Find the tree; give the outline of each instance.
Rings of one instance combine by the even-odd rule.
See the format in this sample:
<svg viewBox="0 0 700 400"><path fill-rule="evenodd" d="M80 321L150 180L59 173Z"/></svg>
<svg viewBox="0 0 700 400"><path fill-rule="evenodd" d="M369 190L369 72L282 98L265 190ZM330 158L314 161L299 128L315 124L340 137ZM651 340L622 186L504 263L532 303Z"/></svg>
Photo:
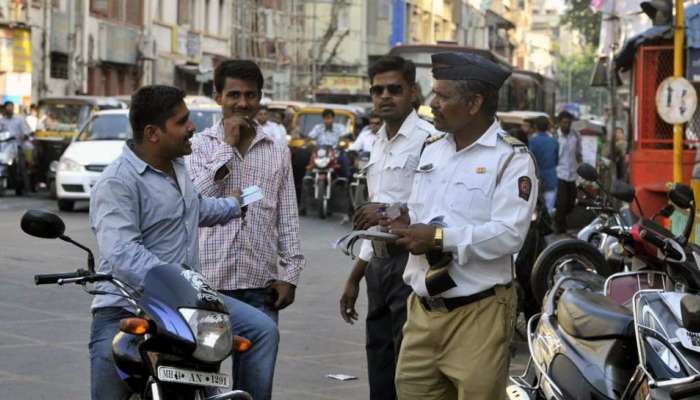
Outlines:
<svg viewBox="0 0 700 400"><path fill-rule="evenodd" d="M567 8L561 19L561 24L577 30L581 33L587 44L597 46L599 42L601 23L601 15L590 8L591 0L566 0Z"/></svg>
<svg viewBox="0 0 700 400"><path fill-rule="evenodd" d="M590 84L591 77L595 62L595 53L592 43L584 46L583 51L568 57L558 55L559 87L560 91L559 95L559 99L564 99L568 102L590 105L594 114L601 115L607 101L607 91L604 89L591 87Z"/></svg>

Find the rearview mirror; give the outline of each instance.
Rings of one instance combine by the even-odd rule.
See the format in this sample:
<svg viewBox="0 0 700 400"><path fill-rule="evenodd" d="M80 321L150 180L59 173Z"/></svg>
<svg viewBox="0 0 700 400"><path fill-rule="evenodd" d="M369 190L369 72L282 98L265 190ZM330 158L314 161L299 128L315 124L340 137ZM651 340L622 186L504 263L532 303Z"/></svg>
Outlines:
<svg viewBox="0 0 700 400"><path fill-rule="evenodd" d="M595 168L589 164L581 163L577 169L577 174L585 180L592 182L597 182L599 178Z"/></svg>
<svg viewBox="0 0 700 400"><path fill-rule="evenodd" d="M615 180L612 185L610 190L610 194L617 199L627 203L634 201L635 195L635 190L632 186L625 182L619 180Z"/></svg>
<svg viewBox="0 0 700 400"><path fill-rule="evenodd" d="M29 235L41 238L54 239L58 238L64 235L65 231L65 225L61 218L56 215L45 210L35 209L31 209L24 214L21 220L21 229Z"/></svg>
<svg viewBox="0 0 700 400"><path fill-rule="evenodd" d="M694 195L692 189L687 185L678 183L674 185L674 186L669 193L668 197L676 206L682 209L687 209L691 208L694 202Z"/></svg>

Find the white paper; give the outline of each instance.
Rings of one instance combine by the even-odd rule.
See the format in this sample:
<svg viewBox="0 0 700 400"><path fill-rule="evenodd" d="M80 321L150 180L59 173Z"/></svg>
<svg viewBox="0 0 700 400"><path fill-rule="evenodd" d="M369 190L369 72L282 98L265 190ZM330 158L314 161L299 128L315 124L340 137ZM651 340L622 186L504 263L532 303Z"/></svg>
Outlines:
<svg viewBox="0 0 700 400"><path fill-rule="evenodd" d="M344 374L329 374L325 377L332 379L342 381L356 380L359 379L355 376L348 375Z"/></svg>
<svg viewBox="0 0 700 400"><path fill-rule="evenodd" d="M264 197L260 188L254 185L247 188L242 191L241 196L241 206L244 207L249 205L264 198Z"/></svg>

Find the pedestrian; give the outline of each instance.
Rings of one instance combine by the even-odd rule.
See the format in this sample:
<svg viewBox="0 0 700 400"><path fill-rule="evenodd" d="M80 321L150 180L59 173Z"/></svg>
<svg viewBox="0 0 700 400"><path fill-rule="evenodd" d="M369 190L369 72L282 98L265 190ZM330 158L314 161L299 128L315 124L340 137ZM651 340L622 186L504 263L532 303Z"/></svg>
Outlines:
<svg viewBox="0 0 700 400"><path fill-rule="evenodd" d="M408 315L396 373L397 397L402 400L450 399L493 400L504 398L516 311L516 294L513 285L513 257L520 249L526 236L536 202L538 185L534 162L524 145L506 134L495 117L498 101L498 90L511 73L508 69L474 54L439 53L432 55L434 84L431 105L436 130L449 133L429 139L420 160L406 211L390 230L401 237L396 243L411 251L403 278L414 290L408 301Z"/></svg>
<svg viewBox="0 0 700 400"><path fill-rule="evenodd" d="M193 140L193 152L186 160L196 188L205 196L230 196L239 188L246 189L257 185L264 197L249 206L245 220L235 220L223 226L200 229L200 253L203 273L217 290L260 309L277 323L278 312L294 302L296 288L305 259L301 252L297 204L288 147L265 134L254 118L260 105L264 80L259 65L247 60L226 60L219 64L214 73L215 100L221 106L223 118L213 126L197 134ZM271 383L274 369L259 372L264 382ZM270 390L258 397L262 399L270 399ZM250 378L254 379L255 371L249 371Z"/></svg>
<svg viewBox="0 0 700 400"><path fill-rule="evenodd" d="M268 106L261 105L255 117L256 122L258 123L262 131L273 139L273 140L286 146L287 144L287 131L282 125L272 121L271 116L267 107Z"/></svg>
<svg viewBox="0 0 700 400"><path fill-rule="evenodd" d="M546 208L550 215L553 213L555 202L558 183L557 174L558 157L559 153L558 145L558 141L549 134L549 120L545 117L537 117L531 122L536 131L529 140L528 146L538 166L539 174L541 181L541 190L543 192Z"/></svg>
<svg viewBox="0 0 700 400"><path fill-rule="evenodd" d="M196 227L219 225L240 220L241 210L236 193L218 198L204 197L197 192L191 181L182 158L192 151L190 140L195 130L184 100L184 92L174 87L155 85L141 88L132 96L129 117L134 139L128 140L120 156L106 168L93 189L90 201L90 223L101 251L97 273L112 275L139 289L148 270L161 264L179 264L200 271L200 262ZM99 293L93 300L90 347L92 399L126 399L131 392L127 384L121 379L112 359L112 340L119 331L120 319L133 316L134 308L120 296ZM249 391L257 399L269 398L272 381L262 371L274 368L279 336L275 324L264 313L238 300L222 296L230 314L232 331L253 341L252 348L242 356L239 371L241 389ZM102 293L119 292L110 282L96 283L96 289Z"/></svg>
<svg viewBox="0 0 700 400"><path fill-rule="evenodd" d="M2 115L0 119L0 131L7 131L16 138L17 146L17 161L19 177L21 180L20 187L16 192L20 194L27 190L34 191L31 174L31 166L33 151L33 145L31 141L31 135L32 131L24 118L14 114L15 108L15 104L11 101L7 101L3 104Z"/></svg>
<svg viewBox="0 0 700 400"><path fill-rule="evenodd" d="M524 136L529 138L535 131L534 132L533 120L529 119L524 119L520 126L520 130L521 130ZM527 144L527 140L523 142Z"/></svg>
<svg viewBox="0 0 700 400"><path fill-rule="evenodd" d="M324 109L321 114L323 122L314 126L308 135L309 138L315 140L317 146L327 146L336 147L340 140L340 138L348 134L346 127L342 124L334 122L335 112L331 109Z"/></svg>
<svg viewBox="0 0 700 400"><path fill-rule="evenodd" d="M367 126L360 132L357 138L348 148L349 151L355 151L361 153L370 153L373 145L376 140L378 131L379 131L382 125L382 119L374 110L370 115Z"/></svg>
<svg viewBox="0 0 700 400"><path fill-rule="evenodd" d="M38 108L36 104L31 104L30 106L29 113L25 118L25 120L30 129L31 132L35 132L37 129L39 125L38 110Z"/></svg>
<svg viewBox="0 0 700 400"><path fill-rule="evenodd" d="M370 203L356 211L354 219L355 229L365 230L377 225L383 213L391 204L405 204L408 200L421 150L426 139L435 132L432 124L419 118L412 105L417 95L415 66L413 62L394 56L384 56L369 68L371 86L370 91L376 115L384 121L373 144L367 169L367 181ZM349 323L358 318L355 306L361 279L365 277L367 286L368 310L366 320L366 347L371 400L386 400L395 399L394 375L402 337L402 329L406 320L406 301L412 289L402 279L409 253L405 249L390 245L378 250L383 243L364 241L357 261L349 277L340 300L340 312L343 319Z"/></svg>
<svg viewBox="0 0 700 400"><path fill-rule="evenodd" d="M557 117L558 124L557 137L559 148L557 168L556 166L558 182L557 192L555 206L556 210L555 215L555 233L561 234L565 234L567 230L567 218L575 206L577 191L575 183L577 175L577 168L582 159L581 148L581 139L579 133L572 128L572 123L574 119L573 115L566 111L561 111Z"/></svg>

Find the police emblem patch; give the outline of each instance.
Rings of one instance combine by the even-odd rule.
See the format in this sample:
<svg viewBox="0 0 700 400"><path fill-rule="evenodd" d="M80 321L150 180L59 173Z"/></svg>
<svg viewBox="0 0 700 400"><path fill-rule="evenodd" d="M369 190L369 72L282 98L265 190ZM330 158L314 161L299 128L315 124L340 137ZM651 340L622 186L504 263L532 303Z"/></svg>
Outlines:
<svg viewBox="0 0 700 400"><path fill-rule="evenodd" d="M519 197L528 202L531 192L532 186L531 180L528 176L523 176L518 179L518 191Z"/></svg>

